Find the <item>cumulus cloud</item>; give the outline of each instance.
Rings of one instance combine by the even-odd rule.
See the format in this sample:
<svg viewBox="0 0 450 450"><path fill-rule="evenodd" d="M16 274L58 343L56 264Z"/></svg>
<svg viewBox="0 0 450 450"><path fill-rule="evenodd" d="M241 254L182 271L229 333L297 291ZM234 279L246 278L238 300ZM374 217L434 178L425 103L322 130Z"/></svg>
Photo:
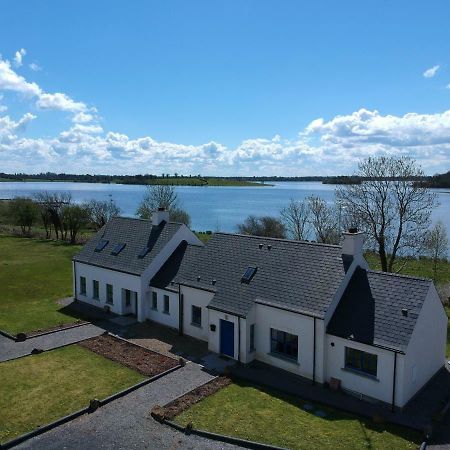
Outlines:
<svg viewBox="0 0 450 450"><path fill-rule="evenodd" d="M16 92L30 98L36 98L36 107L47 110L56 110L74 113L75 114L88 111L95 111L95 108L89 108L85 103L74 100L64 93L48 93L44 91L34 82L29 82L22 76L12 69L10 62L8 60L4 60L0 58L0 90Z"/></svg>
<svg viewBox="0 0 450 450"><path fill-rule="evenodd" d="M82 102L77 102L72 99L64 93L56 93L52 94L46 93L42 93L39 97L36 103L37 106L42 109L49 109L54 110L67 111L76 113L85 111L88 107Z"/></svg>
<svg viewBox="0 0 450 450"><path fill-rule="evenodd" d="M17 139L17 133L23 132L26 128L29 123L37 117L30 113L26 113L17 121L12 120L9 116L0 117L0 143L13 144Z"/></svg>
<svg viewBox="0 0 450 450"><path fill-rule="evenodd" d="M16 51L14 58L14 63L15 67L21 67L23 64L23 58L26 54L26 50L23 48L19 49L21 50Z"/></svg>
<svg viewBox="0 0 450 450"><path fill-rule="evenodd" d="M94 120L94 116L91 114L86 113L82 112L78 112L80 113L75 114L72 119L72 122L77 123L86 123L90 122Z"/></svg>
<svg viewBox="0 0 450 450"><path fill-rule="evenodd" d="M424 77L427 78L431 78L435 76L440 67L440 65L436 65L426 70L423 74Z"/></svg>

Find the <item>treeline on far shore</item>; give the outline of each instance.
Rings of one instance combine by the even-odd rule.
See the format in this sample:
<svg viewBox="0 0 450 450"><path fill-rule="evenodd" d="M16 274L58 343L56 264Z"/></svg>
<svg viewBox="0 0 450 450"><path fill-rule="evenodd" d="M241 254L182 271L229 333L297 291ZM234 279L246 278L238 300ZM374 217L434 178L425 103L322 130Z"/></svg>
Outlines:
<svg viewBox="0 0 450 450"><path fill-rule="evenodd" d="M343 185L360 185L363 181L398 180L399 178L380 177L374 178L361 177L356 175L324 176L300 176L296 177L278 176L227 177L194 175L168 174L157 175L151 174L126 175L84 174L78 174L54 173L50 172L35 174L16 173L10 174L0 172L0 181L31 182L35 181L99 183L145 185L200 186L255 186L268 185L272 182L320 182L324 184ZM407 180L430 188L450 188L450 172L428 176L413 177Z"/></svg>

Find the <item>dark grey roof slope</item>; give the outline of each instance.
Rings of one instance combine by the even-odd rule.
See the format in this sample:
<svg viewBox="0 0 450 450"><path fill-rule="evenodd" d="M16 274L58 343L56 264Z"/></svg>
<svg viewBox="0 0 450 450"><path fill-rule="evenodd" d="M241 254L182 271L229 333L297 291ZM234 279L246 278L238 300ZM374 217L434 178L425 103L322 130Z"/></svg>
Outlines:
<svg viewBox="0 0 450 450"><path fill-rule="evenodd" d="M358 268L355 272L327 328L327 333L346 338L352 336L355 341L372 345L379 346L402 352L406 351L410 338L431 284L429 280L365 270ZM403 307L408 311L406 317L402 312Z"/></svg>
<svg viewBox="0 0 450 450"><path fill-rule="evenodd" d="M142 274L155 257L180 228L182 225L178 223L164 222L157 226L153 226L151 221L146 220L117 217L107 223L83 248L79 253L74 256L72 260L138 275ZM118 243L126 243L125 247L116 257L110 253ZM103 239L109 240L107 246L100 252L94 252L98 242ZM151 250L142 258L137 257L143 248L148 245Z"/></svg>
<svg viewBox="0 0 450 450"><path fill-rule="evenodd" d="M344 265L341 255L341 247L303 242L221 233L215 233L209 242L203 247L187 246L183 257L176 270L165 279L166 283L172 276L175 281L195 287L214 291L215 295L209 306L212 308L243 316L247 314L255 301L267 302L285 308L322 317L329 305L344 275ZM241 283L241 277L249 266L257 267L256 273L249 284ZM163 286L164 282L158 285Z"/></svg>

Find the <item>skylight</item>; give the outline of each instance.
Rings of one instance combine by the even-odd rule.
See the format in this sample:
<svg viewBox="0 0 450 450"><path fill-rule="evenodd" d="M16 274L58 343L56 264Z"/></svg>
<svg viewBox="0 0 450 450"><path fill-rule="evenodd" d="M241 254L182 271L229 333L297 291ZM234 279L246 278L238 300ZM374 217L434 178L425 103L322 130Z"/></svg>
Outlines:
<svg viewBox="0 0 450 450"><path fill-rule="evenodd" d="M150 250L150 248L151 247L148 246L144 247L138 255L138 258L142 259L143 258L147 255Z"/></svg>
<svg viewBox="0 0 450 450"><path fill-rule="evenodd" d="M241 279L241 282L244 283L249 284L251 280L255 274L257 270L257 268L255 267L248 267L243 275Z"/></svg>
<svg viewBox="0 0 450 450"><path fill-rule="evenodd" d="M118 243L114 248L111 253L111 255L116 256L121 252L126 245L125 243Z"/></svg>
<svg viewBox="0 0 450 450"><path fill-rule="evenodd" d="M100 240L95 248L95 252L100 252L105 248L109 241L104 239Z"/></svg>

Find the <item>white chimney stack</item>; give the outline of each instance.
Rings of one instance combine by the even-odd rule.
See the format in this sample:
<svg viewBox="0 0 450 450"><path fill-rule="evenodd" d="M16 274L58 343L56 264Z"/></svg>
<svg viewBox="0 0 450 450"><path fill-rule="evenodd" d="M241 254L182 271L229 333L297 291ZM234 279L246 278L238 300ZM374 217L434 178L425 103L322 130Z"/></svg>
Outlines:
<svg viewBox="0 0 450 450"><path fill-rule="evenodd" d="M348 231L343 233L342 254L355 257L362 257L363 255L364 233L357 230L357 228L350 228Z"/></svg>
<svg viewBox="0 0 450 450"><path fill-rule="evenodd" d="M169 220L169 212L164 208L158 208L158 210L153 212L152 215L152 225L157 226L163 221L168 222Z"/></svg>

